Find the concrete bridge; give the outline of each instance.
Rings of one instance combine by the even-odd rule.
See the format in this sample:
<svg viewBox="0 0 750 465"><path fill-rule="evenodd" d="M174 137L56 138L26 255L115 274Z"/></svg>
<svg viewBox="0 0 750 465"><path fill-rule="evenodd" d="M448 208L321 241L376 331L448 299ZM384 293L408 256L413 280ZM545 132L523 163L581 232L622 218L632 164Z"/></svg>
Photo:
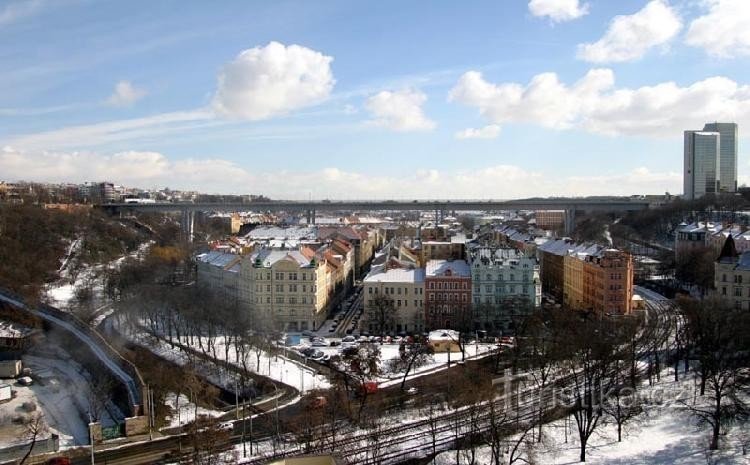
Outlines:
<svg viewBox="0 0 750 465"><path fill-rule="evenodd" d="M103 204L99 206L114 215L124 212L178 212L182 214L182 229L189 240L192 236L195 211L218 212L262 211L267 212L305 212L309 224L315 224L315 215L319 211L434 211L436 219L440 222L448 212L465 211L480 211L563 210L565 233L571 233L575 226L575 216L577 212L622 212L642 210L649 208L649 203L643 200L626 197L596 197L592 198L537 198L513 200L421 200L403 201L387 200L383 201L367 200L335 201L331 200L311 201L273 201L238 203L121 203Z"/></svg>

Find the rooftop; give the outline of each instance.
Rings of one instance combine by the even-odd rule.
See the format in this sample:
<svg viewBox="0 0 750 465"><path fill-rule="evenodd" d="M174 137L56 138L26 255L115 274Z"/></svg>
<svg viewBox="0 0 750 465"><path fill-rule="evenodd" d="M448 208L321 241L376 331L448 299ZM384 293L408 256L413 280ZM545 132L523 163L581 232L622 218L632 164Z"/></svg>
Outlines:
<svg viewBox="0 0 750 465"><path fill-rule="evenodd" d="M471 273L470 268L466 261L462 260L429 260L426 265L426 277L444 276L449 270L452 276L463 277L471 277Z"/></svg>
<svg viewBox="0 0 750 465"><path fill-rule="evenodd" d="M424 282L425 276L425 269L423 268L408 269L398 268L393 268L386 271L375 271L370 273L364 278L364 282L382 282L415 283L420 283Z"/></svg>

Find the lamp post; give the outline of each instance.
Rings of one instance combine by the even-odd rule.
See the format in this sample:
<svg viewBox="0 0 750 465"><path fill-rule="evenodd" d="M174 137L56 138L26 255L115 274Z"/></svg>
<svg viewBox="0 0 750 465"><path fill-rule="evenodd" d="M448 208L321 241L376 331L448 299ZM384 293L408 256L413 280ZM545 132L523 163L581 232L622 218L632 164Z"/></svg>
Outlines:
<svg viewBox="0 0 750 465"><path fill-rule="evenodd" d="M88 413L89 421L89 426L88 424L89 429L90 449L90 455L91 465L95 465L95 459L94 452L95 454L94 445L93 428L93 423L90 411Z"/></svg>

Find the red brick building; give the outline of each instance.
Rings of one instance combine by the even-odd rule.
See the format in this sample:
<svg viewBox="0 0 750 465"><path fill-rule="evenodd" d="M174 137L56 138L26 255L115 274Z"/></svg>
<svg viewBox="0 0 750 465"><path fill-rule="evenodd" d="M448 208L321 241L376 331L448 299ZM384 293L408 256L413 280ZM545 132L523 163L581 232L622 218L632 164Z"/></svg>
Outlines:
<svg viewBox="0 0 750 465"><path fill-rule="evenodd" d="M471 324L472 313L471 308L471 271L469 265L463 260L429 260L426 265L425 288L425 324L427 329L458 329L462 326Z"/></svg>

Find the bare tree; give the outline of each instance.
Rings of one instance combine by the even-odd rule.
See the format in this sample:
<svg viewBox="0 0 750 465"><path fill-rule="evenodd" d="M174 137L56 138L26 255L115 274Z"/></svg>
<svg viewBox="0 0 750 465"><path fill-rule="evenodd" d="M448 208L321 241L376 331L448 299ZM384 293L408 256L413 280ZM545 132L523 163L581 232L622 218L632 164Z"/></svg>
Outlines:
<svg viewBox="0 0 750 465"><path fill-rule="evenodd" d="M585 462L588 441L599 426L603 413L601 404L605 392L610 388L612 370L616 359L615 353L618 343L615 333L615 326L604 320L589 319L579 320L571 318L568 332L572 348L571 353L573 357L569 360L571 377L573 382L568 391L570 405L576 423L580 444L580 461Z"/></svg>
<svg viewBox="0 0 750 465"><path fill-rule="evenodd" d="M110 400L116 384L105 374L100 373L93 376L89 383L89 390L87 394L87 398L88 408L94 422L100 421L102 413L106 410L107 404Z"/></svg>
<svg viewBox="0 0 750 465"><path fill-rule="evenodd" d="M418 368L430 362L433 358L434 351L431 345L425 340L421 338L411 343L402 343L399 348L399 357L392 362L391 368L398 371L403 371L402 381L400 387L403 392L406 380L412 369Z"/></svg>
<svg viewBox="0 0 750 465"><path fill-rule="evenodd" d="M29 449L28 450L19 463L19 465L23 465L28 459L32 452L37 441L49 431L42 413L37 411L33 413L25 420L23 436L30 441Z"/></svg>
<svg viewBox="0 0 750 465"><path fill-rule="evenodd" d="M349 383L348 377L351 377L355 382L356 395L358 396L359 404L356 418L360 419L371 390L371 384L380 372L380 362L381 356L380 349L377 345L369 343L362 343L358 347L344 351L341 357L333 362L334 367L345 375L344 383L348 391L351 387Z"/></svg>
<svg viewBox="0 0 750 465"><path fill-rule="evenodd" d="M396 308L394 300L386 294L380 293L375 295L372 300L371 311L369 312L371 316L369 323L372 324L373 332L376 334L385 334L385 333L393 330L396 312Z"/></svg>
<svg viewBox="0 0 750 465"><path fill-rule="evenodd" d="M748 378L742 374L748 365L748 353L750 341L747 336L750 332L750 317L746 311L736 310L725 302L717 299L709 299L701 301L682 300L681 305L684 310L693 346L694 356L698 360L701 379L701 396L706 396L705 401L695 404L684 402L700 423L710 425L712 432L710 450L719 449L719 438L722 427L727 427L737 418L747 414L748 408L739 393L748 388Z"/></svg>
<svg viewBox="0 0 750 465"><path fill-rule="evenodd" d="M187 427L187 438L190 449L190 463L196 465L220 465L232 463L236 463L236 461L226 457L222 457L222 452L228 450L230 434L227 430L223 429L217 420L209 417L199 417Z"/></svg>
<svg viewBox="0 0 750 465"><path fill-rule="evenodd" d="M623 427L643 413L643 406L637 393L633 388L619 384L612 389L609 396L602 401L602 410L612 421L617 426L618 442L622 442L622 437Z"/></svg>

